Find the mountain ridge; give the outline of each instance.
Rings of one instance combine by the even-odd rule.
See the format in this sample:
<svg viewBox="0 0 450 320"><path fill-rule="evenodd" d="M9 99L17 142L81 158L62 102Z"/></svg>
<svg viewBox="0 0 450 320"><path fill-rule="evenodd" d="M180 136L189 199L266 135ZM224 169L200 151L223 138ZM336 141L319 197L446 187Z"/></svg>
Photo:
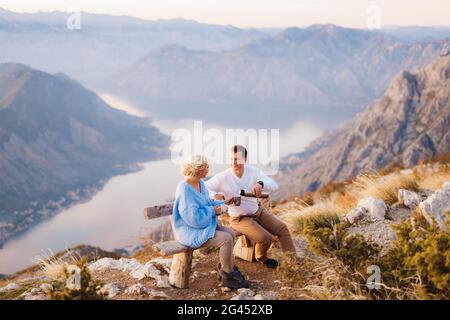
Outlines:
<svg viewBox="0 0 450 320"><path fill-rule="evenodd" d="M177 112L186 112L183 102L214 107L213 102L219 101L231 109L241 106L262 106L260 112L273 112L274 105L281 110L314 106L320 107L327 106L358 106L366 104L382 94L391 78L400 70L413 70L428 63L442 51L450 47L450 40L435 41L406 44L380 33L334 26L321 25L304 29L290 28L272 38L259 39L233 50L211 52L199 50L192 50L179 45L162 47L154 50L124 69L109 76L100 86L102 90L113 92L144 110L158 114L164 106L173 104Z"/></svg>
<svg viewBox="0 0 450 320"><path fill-rule="evenodd" d="M168 146L169 138L150 125L150 119L133 116L109 106L94 93L66 76L54 75L30 68L22 64L0 64L0 239L0 243L18 231L26 229L37 222L46 218L61 209L61 202L66 206L83 198L89 197L104 181L113 175L137 170L136 162L162 158L168 155ZM76 189L79 195L73 194Z"/></svg>
<svg viewBox="0 0 450 320"><path fill-rule="evenodd" d="M354 176L364 170L378 170L390 163L398 163L406 166L410 166L439 154L450 151L450 57L447 53L439 56L431 63L414 73L402 71L394 77L384 95L369 105L344 127L322 136L317 140L312 142L303 152L283 158L279 176L281 188L285 191L278 193L278 197L288 196L290 192L302 193L315 190L320 186L330 181L341 180Z"/></svg>

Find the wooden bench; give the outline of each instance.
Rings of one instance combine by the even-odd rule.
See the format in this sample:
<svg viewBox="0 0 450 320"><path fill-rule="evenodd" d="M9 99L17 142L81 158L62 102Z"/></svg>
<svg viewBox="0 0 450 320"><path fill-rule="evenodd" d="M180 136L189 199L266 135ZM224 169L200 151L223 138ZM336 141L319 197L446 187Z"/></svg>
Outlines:
<svg viewBox="0 0 450 320"><path fill-rule="evenodd" d="M156 243L157 244L152 245L152 249L162 256L173 256L169 277L169 283L173 286L179 288L188 288L189 284L189 279L191 270L193 254L194 249L181 244L175 240ZM233 253L235 256L250 262L255 261L254 249L254 245L245 235L237 234L237 239ZM160 205L144 209L144 219L153 219L171 215L172 213L173 205L171 202L170 204ZM270 198L261 200L262 205L271 210L271 203Z"/></svg>

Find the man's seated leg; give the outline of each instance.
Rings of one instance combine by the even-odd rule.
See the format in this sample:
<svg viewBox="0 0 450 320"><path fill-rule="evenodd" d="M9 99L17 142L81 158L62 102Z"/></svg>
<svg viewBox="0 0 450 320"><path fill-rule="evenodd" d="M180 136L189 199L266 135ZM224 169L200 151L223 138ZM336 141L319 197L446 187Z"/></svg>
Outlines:
<svg viewBox="0 0 450 320"><path fill-rule="evenodd" d="M291 235L287 226L284 222L272 214L268 212L266 208L262 207L261 212L258 216L257 221L262 227L272 234L277 236L280 242L281 248L283 252L291 252L295 254L296 251Z"/></svg>

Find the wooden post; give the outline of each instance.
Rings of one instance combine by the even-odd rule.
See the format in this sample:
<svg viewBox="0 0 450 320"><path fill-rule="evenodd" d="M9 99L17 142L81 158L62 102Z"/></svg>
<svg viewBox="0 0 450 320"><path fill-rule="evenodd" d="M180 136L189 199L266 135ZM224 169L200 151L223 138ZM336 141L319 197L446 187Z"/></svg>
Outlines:
<svg viewBox="0 0 450 320"><path fill-rule="evenodd" d="M244 235L240 235L242 236L239 236L234 247L233 252L234 256L238 257L246 261L250 262L254 262L255 260L255 249L254 244Z"/></svg>
<svg viewBox="0 0 450 320"><path fill-rule="evenodd" d="M169 277L169 281L171 285L181 289L188 288L193 255L193 251L187 251L189 252L184 252L176 254L173 257Z"/></svg>

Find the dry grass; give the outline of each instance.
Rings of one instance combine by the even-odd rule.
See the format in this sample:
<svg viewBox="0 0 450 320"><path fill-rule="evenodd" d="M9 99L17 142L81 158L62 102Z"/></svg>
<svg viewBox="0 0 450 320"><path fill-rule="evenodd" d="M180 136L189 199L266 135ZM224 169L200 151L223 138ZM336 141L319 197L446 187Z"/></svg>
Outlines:
<svg viewBox="0 0 450 320"><path fill-rule="evenodd" d="M58 256L45 257L38 259L39 264L44 274L50 279L60 281L64 279L67 268L70 264L77 265L81 261L81 257L77 256L72 251L68 250L69 258L69 262L68 262L57 257Z"/></svg>
<svg viewBox="0 0 450 320"><path fill-rule="evenodd" d="M355 180L354 183L358 190L358 198L371 197L382 199L387 205L391 205L398 201L398 189L418 190L419 186L418 183L419 177L415 173L409 174L393 173L386 176L382 176L378 173L360 174Z"/></svg>
<svg viewBox="0 0 450 320"><path fill-rule="evenodd" d="M306 206L295 212L288 214L285 219L291 231L295 234L301 234L303 230L306 225L312 225L314 229L320 227L332 225L338 223L340 219L338 211L332 206L321 205L323 206L314 205L316 206Z"/></svg>
<svg viewBox="0 0 450 320"><path fill-rule="evenodd" d="M346 192L337 194L332 200L334 201L337 212L341 215L344 215L348 213L354 208L355 208L359 200L355 191L350 188Z"/></svg>
<svg viewBox="0 0 450 320"><path fill-rule="evenodd" d="M281 266L276 270L283 282L283 289L280 293L279 298L283 299L320 300L359 300L370 299L369 295L364 292L361 284L364 279L362 275L353 273L347 266L337 259L321 259L318 257L306 256L297 258L295 263L289 262L292 260L284 259Z"/></svg>
<svg viewBox="0 0 450 320"><path fill-rule="evenodd" d="M18 288L16 289L0 292L0 300L18 300L22 299L21 295L33 288L39 287L40 283L40 281L36 280L27 280L29 281L24 281L20 283Z"/></svg>
<svg viewBox="0 0 450 320"><path fill-rule="evenodd" d="M444 165L446 166L442 166L438 172L428 173L421 173L420 176L418 183L420 189L430 189L435 191L436 190L441 188L444 182L450 181L450 166L448 165Z"/></svg>

